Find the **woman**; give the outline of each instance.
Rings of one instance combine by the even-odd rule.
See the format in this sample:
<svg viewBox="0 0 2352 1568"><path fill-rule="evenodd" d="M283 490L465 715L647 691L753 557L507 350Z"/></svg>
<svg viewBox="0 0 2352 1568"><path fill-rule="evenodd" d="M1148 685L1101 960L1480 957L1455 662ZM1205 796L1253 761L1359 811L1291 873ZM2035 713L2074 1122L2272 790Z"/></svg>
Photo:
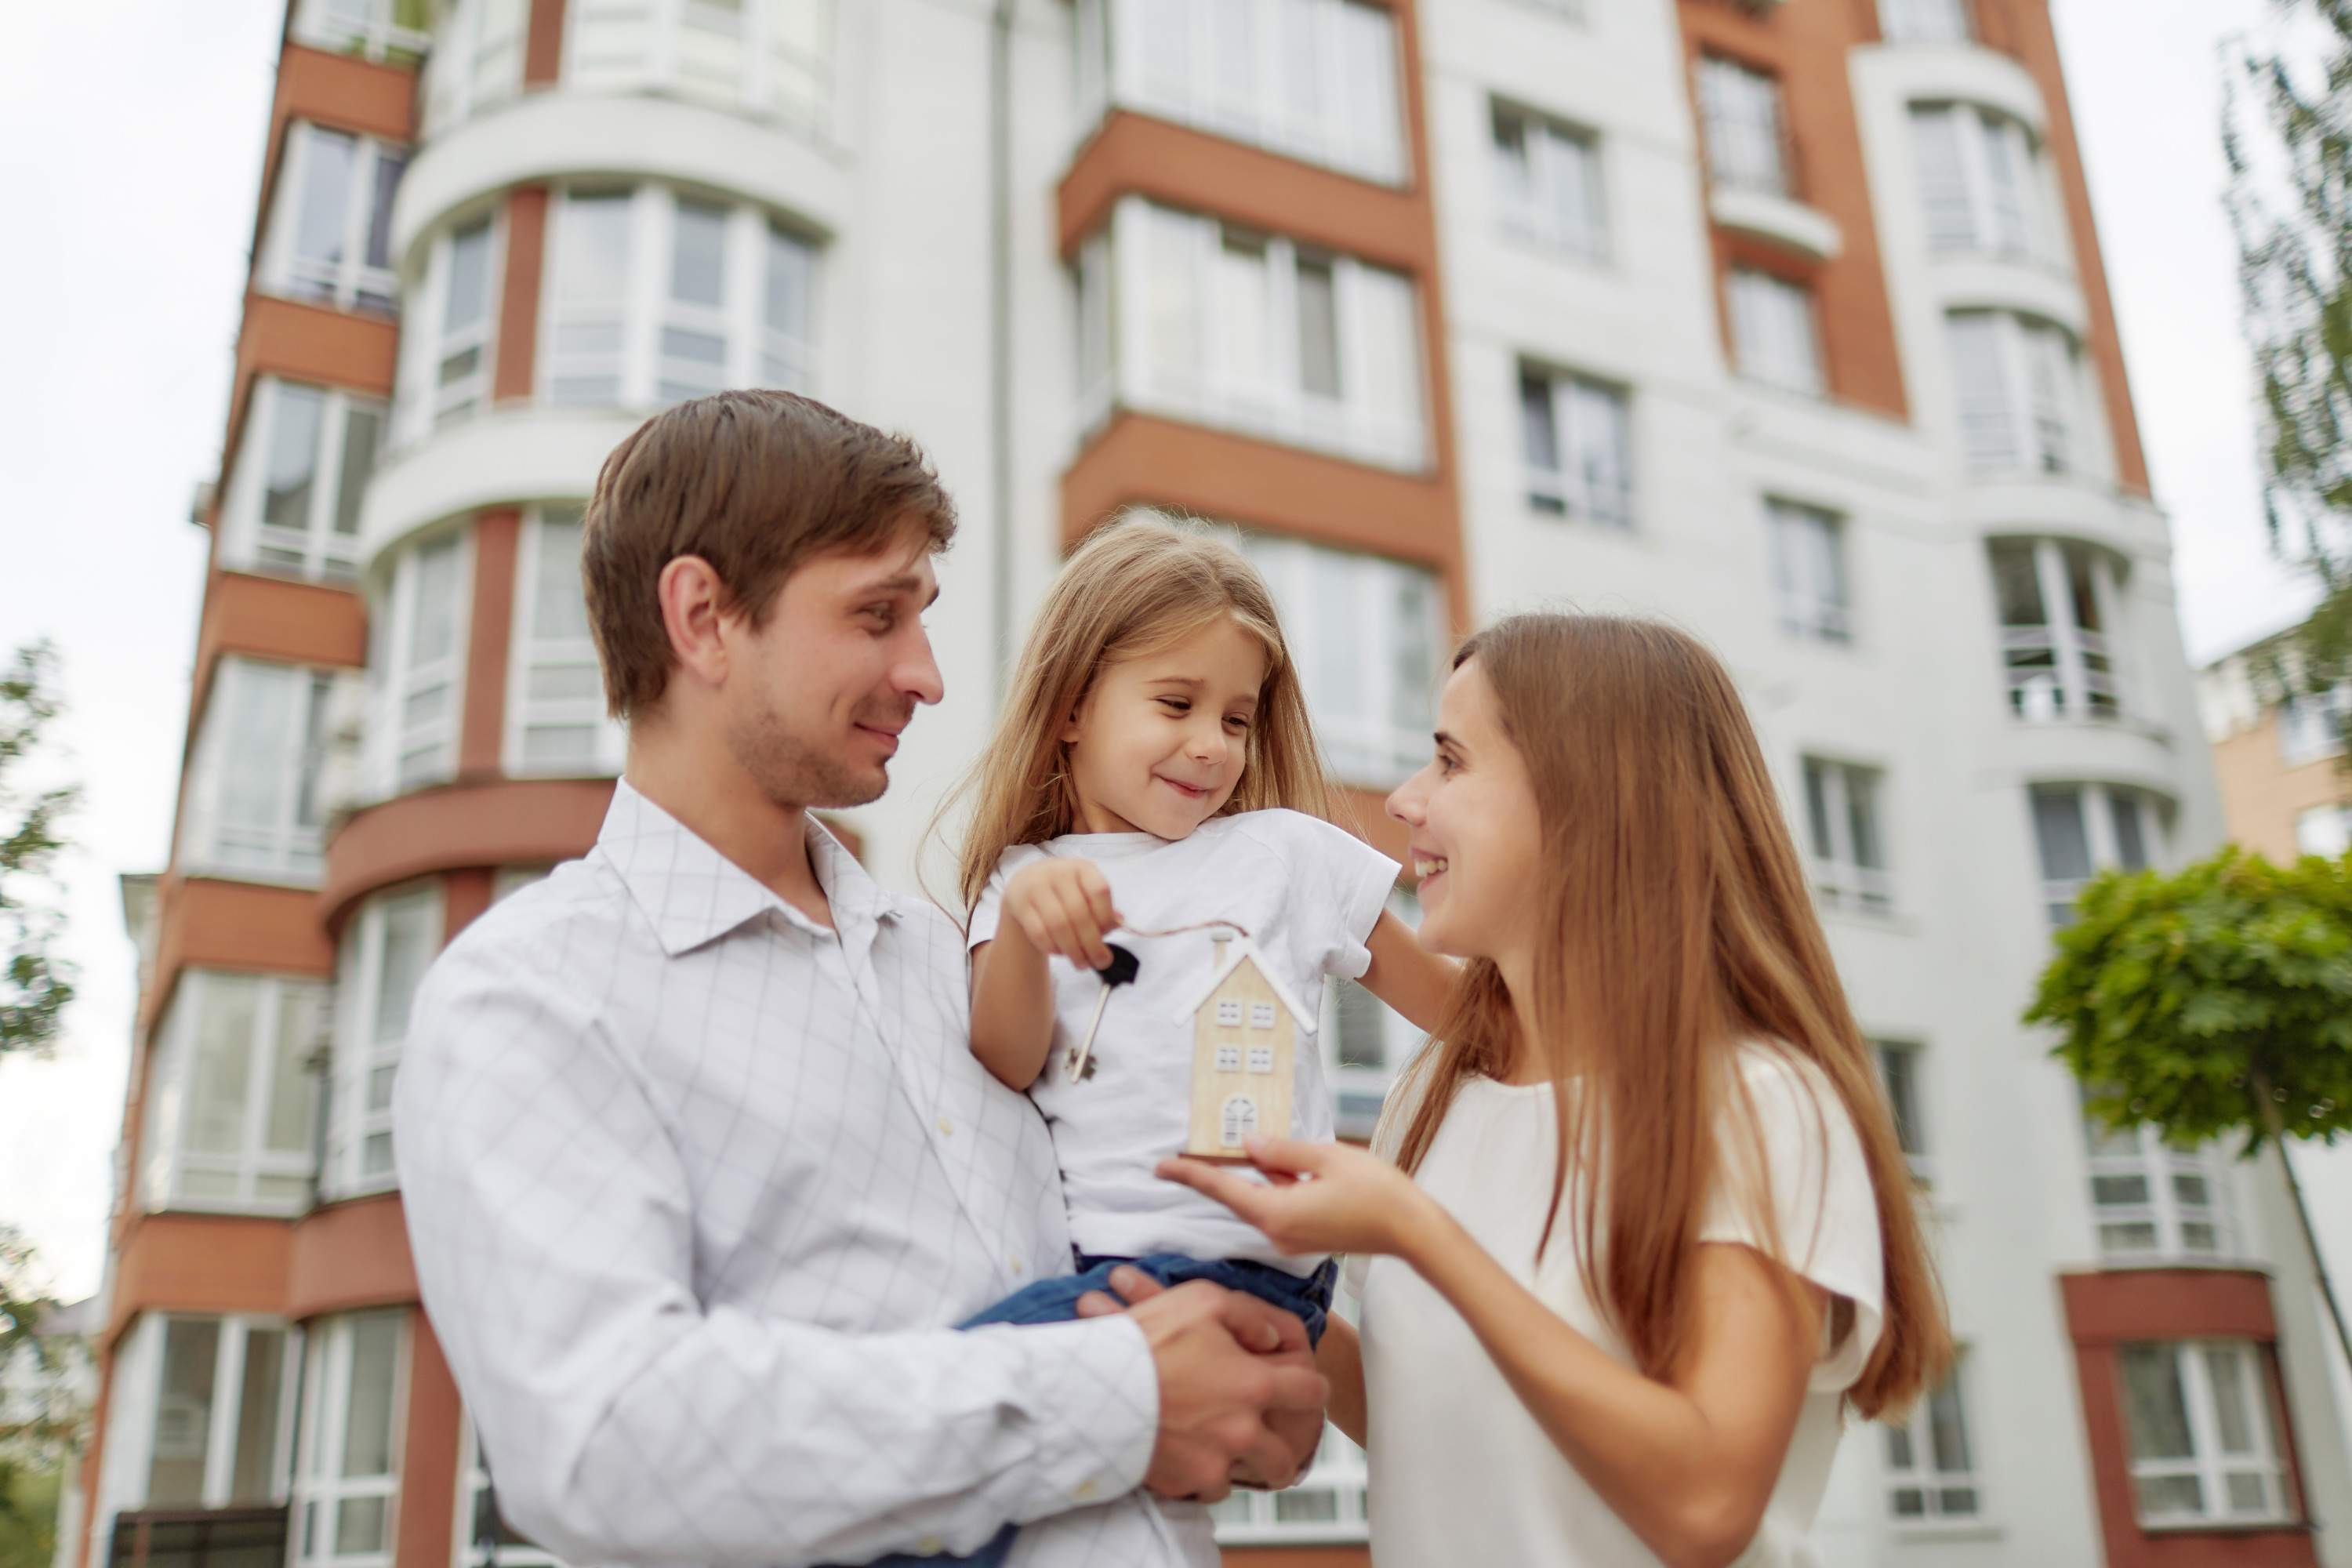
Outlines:
<svg viewBox="0 0 2352 1568"><path fill-rule="evenodd" d="M1427 948L1467 960L1445 1020L1392 1093L1373 1154L1338 1144L1253 1143L1266 1185L1190 1161L1160 1170L1226 1203L1286 1252L1346 1252L1360 1302L1360 1342L1336 1319L1319 1354L1335 1418L1370 1455L1374 1556L1382 1566L1801 1563L1845 1415L1905 1407L1944 1373L1950 1348L1900 1154L1752 731L1729 677L1696 640L1663 626L1612 617L1544 615L1507 619L1463 646L1442 700L1436 758L1388 801L1411 831Z"/></svg>

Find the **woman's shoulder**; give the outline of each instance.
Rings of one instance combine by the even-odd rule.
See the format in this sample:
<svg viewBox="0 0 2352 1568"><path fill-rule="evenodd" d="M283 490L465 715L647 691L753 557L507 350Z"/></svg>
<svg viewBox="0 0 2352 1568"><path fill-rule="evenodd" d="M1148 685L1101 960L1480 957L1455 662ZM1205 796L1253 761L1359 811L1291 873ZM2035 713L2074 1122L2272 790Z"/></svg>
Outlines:
<svg viewBox="0 0 2352 1568"><path fill-rule="evenodd" d="M1735 1051L1735 1064L1756 1115L1768 1123L1795 1123L1810 1131L1853 1135L1852 1118L1829 1074L1815 1061L1785 1041L1757 1037L1741 1043Z"/></svg>

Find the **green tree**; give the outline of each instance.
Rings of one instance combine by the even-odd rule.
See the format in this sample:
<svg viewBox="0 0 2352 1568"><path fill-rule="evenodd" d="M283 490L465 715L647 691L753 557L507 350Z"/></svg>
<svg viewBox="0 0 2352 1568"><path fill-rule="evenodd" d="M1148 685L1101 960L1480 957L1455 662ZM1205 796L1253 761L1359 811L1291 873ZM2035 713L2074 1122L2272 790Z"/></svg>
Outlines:
<svg viewBox="0 0 2352 1568"><path fill-rule="evenodd" d="M49 1305L34 1287L35 1250L14 1227L0 1224L0 1381L17 1384L12 1398L0 1406L0 1568L46 1568L53 1553L63 1458L78 1437L82 1411L71 1406L60 1373L64 1352L58 1344L37 1335L42 1316ZM34 1391L46 1384L46 1398Z"/></svg>
<svg viewBox="0 0 2352 1568"><path fill-rule="evenodd" d="M70 967L52 955L51 947L64 922L51 898L50 872L64 844L60 826L79 801L76 785L27 786L21 781L25 767L37 757L45 733L63 706L54 686L56 655L45 641L20 649L0 678L0 1058L16 1051L44 1055L55 1043L65 1008L74 994Z"/></svg>
<svg viewBox="0 0 2352 1568"><path fill-rule="evenodd" d="M2083 889L2074 923L2062 930L2026 1021L2054 1026L2062 1036L2054 1052L2083 1083L2087 1113L2111 1131L2149 1122L2180 1144L2242 1135L2246 1158L2276 1142L2312 1264L2349 1361L2352 1345L2286 1152L2288 1139L2328 1142L2352 1129L2352 855L2338 862L2310 856L2283 868L2233 847L2176 872L2107 872Z"/></svg>

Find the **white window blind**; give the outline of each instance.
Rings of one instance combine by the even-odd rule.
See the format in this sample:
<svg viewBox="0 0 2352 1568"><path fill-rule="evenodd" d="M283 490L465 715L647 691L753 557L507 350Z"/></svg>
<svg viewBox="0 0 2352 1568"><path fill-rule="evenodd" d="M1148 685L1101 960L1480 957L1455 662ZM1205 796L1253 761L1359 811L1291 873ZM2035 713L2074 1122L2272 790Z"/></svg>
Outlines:
<svg viewBox="0 0 2352 1568"><path fill-rule="evenodd" d="M1529 504L1537 510L1624 529L1633 525L1633 463L1631 422L1627 395L1621 389L1568 373L1523 363L1520 368L1521 433Z"/></svg>
<svg viewBox="0 0 2352 1568"><path fill-rule="evenodd" d="M2060 328L2006 312L1967 311L1948 317L1948 335L1957 385L1963 451L1969 467L1978 472L2021 471L2062 474L2078 466L2074 449L2080 405L2079 374L2074 342Z"/></svg>
<svg viewBox="0 0 2352 1568"><path fill-rule="evenodd" d="M2268 1348L2255 1342L2218 1340L2126 1344L2116 1350L2137 1519L2143 1526L2284 1521L2289 1512L2283 1469L2276 1450L2277 1416L2272 1394Z"/></svg>
<svg viewBox="0 0 2352 1568"><path fill-rule="evenodd" d="M1387 6L1355 0L1078 0L1082 113L1091 119L1114 104L1383 183L1400 184L1407 174L1394 18Z"/></svg>
<svg viewBox="0 0 2352 1568"><path fill-rule="evenodd" d="M2032 723L2072 719L2115 720L2126 711L2118 616L2122 604L2115 559L2084 542L2047 540L1997 540L1989 546L2000 620L2004 666L2012 713Z"/></svg>
<svg viewBox="0 0 2352 1568"><path fill-rule="evenodd" d="M1818 397L1825 394L1812 293L1806 286L1755 268L1734 268L1727 284L1738 373L1748 379L1803 395Z"/></svg>
<svg viewBox="0 0 2352 1568"><path fill-rule="evenodd" d="M505 767L512 774L616 775L624 758L626 732L606 715L600 666L588 623L581 574L582 521L580 508L549 506L526 518L518 579L513 648L510 653Z"/></svg>
<svg viewBox="0 0 2352 1568"><path fill-rule="evenodd" d="M367 900L347 927L339 954L327 1162L322 1184L337 1197L388 1189L395 1184L392 1125L392 1091L416 986L441 943L442 893L438 883Z"/></svg>
<svg viewBox="0 0 2352 1568"><path fill-rule="evenodd" d="M349 309L391 313L394 309L397 286L390 247L393 202L407 155L403 150L362 136L298 121L288 130L272 222L263 252L262 281L269 290Z"/></svg>
<svg viewBox="0 0 2352 1568"><path fill-rule="evenodd" d="M1600 159L1594 137L1534 114L1498 103L1491 110L1499 209L1506 230L1589 258L1603 258L1607 251L1607 226L1600 175Z"/></svg>
<svg viewBox="0 0 2352 1568"><path fill-rule="evenodd" d="M1981 1489L1977 1478L1961 1382L1969 1360L1964 1353L1946 1382L1902 1419L1883 1422L1885 1467L1883 1479L1889 1517L1898 1521L1976 1519L1982 1511Z"/></svg>
<svg viewBox="0 0 2352 1568"><path fill-rule="evenodd" d="M382 439L384 411L380 404L353 394L257 376L222 515L224 563L234 568L274 572L341 583L356 574L362 503Z"/></svg>
<svg viewBox="0 0 2352 1568"><path fill-rule="evenodd" d="M287 1368L287 1330L276 1321L243 1315L142 1314L121 1343L115 1367L117 1393L110 1409L108 1473L141 1472L120 1505L131 1509L185 1510L265 1506L284 1500ZM118 1444L135 1464L119 1467L112 1455Z"/></svg>
<svg viewBox="0 0 2352 1568"><path fill-rule="evenodd" d="M1115 379L1120 400L1129 406L1253 433L1400 468L1417 468L1426 460L1421 347L1413 286L1403 274L1130 197L1121 200L1113 219L1113 271ZM1101 307L1082 299L1080 313Z"/></svg>
<svg viewBox="0 0 2352 1568"><path fill-rule="evenodd" d="M1786 197L1794 195L1794 181L1788 152L1780 84L1776 78L1720 56L1705 56L1697 63L1698 91L1710 178L1718 184Z"/></svg>
<svg viewBox="0 0 2352 1568"><path fill-rule="evenodd" d="M565 194L557 210L551 327L541 375L549 401L559 405L654 408L730 387L762 386L805 391L814 384L813 305L816 256L813 245L752 205L713 204L649 184L629 190L575 189Z"/></svg>
<svg viewBox="0 0 2352 1568"><path fill-rule="evenodd" d="M368 679L372 687L367 743L370 794L381 797L445 781L455 772L457 728L462 714L468 541L460 534L404 550L392 566L386 589L373 607Z"/></svg>
<svg viewBox="0 0 2352 1568"><path fill-rule="evenodd" d="M1826 906L1885 913L1892 905L1891 881L1881 825L1881 774L1878 770L1807 756L1802 764L1809 842L1817 892Z"/></svg>
<svg viewBox="0 0 2352 1568"><path fill-rule="evenodd" d="M318 1086L308 1059L323 1040L323 984L300 979L192 969L184 972L155 1034L148 1080L142 1198L147 1211L186 1209L292 1215L309 1206L315 1163L313 1134Z"/></svg>
<svg viewBox="0 0 2352 1568"><path fill-rule="evenodd" d="M320 874L325 805L320 786L331 739L330 723L337 679L357 679L356 676L226 657L216 667L192 757L178 864L184 873L314 886Z"/></svg>
<svg viewBox="0 0 2352 1568"><path fill-rule="evenodd" d="M1845 558L1844 529L1841 519L1829 511L1774 499L1767 503L1779 621L1782 631L1789 636L1836 644L1851 642L1852 617Z"/></svg>
<svg viewBox="0 0 2352 1568"><path fill-rule="evenodd" d="M293 1489L294 1568L389 1568L407 1395L407 1312L393 1310L339 1314L316 1321L307 1331L299 1447Z"/></svg>
<svg viewBox="0 0 2352 1568"><path fill-rule="evenodd" d="M1393 787L1427 761L1433 721L1432 697L1444 628L1440 587L1435 573L1405 563L1265 534L1248 534L1243 545L1274 593L1319 741L1336 775L1349 784L1383 790Z"/></svg>
<svg viewBox="0 0 2352 1568"><path fill-rule="evenodd" d="M2053 235L2044 204L2037 150L2025 127L2009 116L1965 104L1915 105L1910 117L1930 247L1937 252L1975 252L2019 259L2054 261Z"/></svg>
<svg viewBox="0 0 2352 1568"><path fill-rule="evenodd" d="M565 87L582 92L661 92L816 132L829 125L833 97L834 0L583 0L568 8Z"/></svg>
<svg viewBox="0 0 2352 1568"><path fill-rule="evenodd" d="M2041 868L2046 916L2053 928L2066 926L2074 918L2074 904L2084 883L2103 869L2140 870L2161 860L2162 819L2152 796L2117 785L2037 784L2029 791Z"/></svg>
<svg viewBox="0 0 2352 1568"><path fill-rule="evenodd" d="M1888 43L1967 43L1970 38L1967 0L1877 0L1882 37Z"/></svg>
<svg viewBox="0 0 2352 1568"><path fill-rule="evenodd" d="M355 54L372 60L412 67L431 48L431 0L302 0L295 14L294 37L310 47Z"/></svg>

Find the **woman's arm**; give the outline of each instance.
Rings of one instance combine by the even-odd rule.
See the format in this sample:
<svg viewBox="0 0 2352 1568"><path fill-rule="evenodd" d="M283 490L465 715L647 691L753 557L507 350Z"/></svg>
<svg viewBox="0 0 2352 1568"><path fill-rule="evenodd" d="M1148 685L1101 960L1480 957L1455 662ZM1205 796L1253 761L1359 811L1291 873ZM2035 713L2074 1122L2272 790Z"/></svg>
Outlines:
<svg viewBox="0 0 2352 1568"><path fill-rule="evenodd" d="M1746 1549L1762 1518L1792 1437L1815 1355L1827 1293L1802 1282L1792 1291L1785 1270L1744 1246L1699 1246L1688 1276L1693 1297L1689 1348L1661 1381L1624 1367L1557 1315L1498 1264L1451 1215L1392 1165L1347 1145L1271 1140L1253 1144L1252 1156L1277 1184L1261 1186L1198 1162L1166 1161L1160 1172L1225 1203L1286 1250L1394 1254L1412 1265L1465 1319L1530 1413L1584 1479L1652 1550L1675 1568L1721 1568Z"/></svg>
<svg viewBox="0 0 2352 1568"><path fill-rule="evenodd" d="M1328 1419L1360 1447L1367 1445L1368 1410L1359 1336L1353 1325L1334 1314L1327 1315L1325 1332L1315 1352L1316 1367L1329 1385L1326 1411Z"/></svg>
<svg viewBox="0 0 2352 1568"><path fill-rule="evenodd" d="M1435 1028L1461 969L1459 963L1422 949L1412 930L1391 911L1383 910L1367 941L1372 959L1360 983L1424 1033Z"/></svg>
<svg viewBox="0 0 2352 1568"><path fill-rule="evenodd" d="M972 949L971 1050L997 1079L1017 1090L1026 1090L1043 1071L1052 1045L1055 997L1046 959L1055 953L1097 970L1111 961L1103 933L1119 924L1107 880L1099 868L1087 861L1046 859L1024 867L1006 886L997 934Z"/></svg>

